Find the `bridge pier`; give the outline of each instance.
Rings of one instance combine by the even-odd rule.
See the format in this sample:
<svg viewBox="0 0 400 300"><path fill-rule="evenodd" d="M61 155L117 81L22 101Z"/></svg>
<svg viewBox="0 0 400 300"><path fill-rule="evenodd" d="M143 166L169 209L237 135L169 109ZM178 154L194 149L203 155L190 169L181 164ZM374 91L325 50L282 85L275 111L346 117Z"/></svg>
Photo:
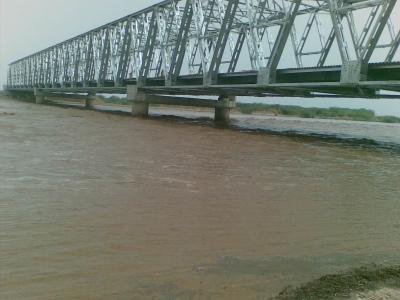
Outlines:
<svg viewBox="0 0 400 300"><path fill-rule="evenodd" d="M127 87L127 99L132 101L132 115L136 117L147 117L149 112L149 101L148 101L146 93L143 92L138 90L137 86L129 85Z"/></svg>
<svg viewBox="0 0 400 300"><path fill-rule="evenodd" d="M92 109L94 108L93 101L94 103L96 93L92 92L89 92L85 100L84 99L85 108L88 109Z"/></svg>
<svg viewBox="0 0 400 300"><path fill-rule="evenodd" d="M45 103L45 95L40 89L36 88L34 88L34 92L35 102L37 104L41 104Z"/></svg>
<svg viewBox="0 0 400 300"><path fill-rule="evenodd" d="M136 117L147 117L149 113L149 103L144 101L134 101L132 105L132 115ZM146 97L144 94L144 98ZM141 97L143 97L142 95Z"/></svg>
<svg viewBox="0 0 400 300"><path fill-rule="evenodd" d="M231 108L235 107L236 101L236 96L219 95L218 101L213 100L190 98L183 97L165 96L154 94L149 95L142 91L138 90L137 86L131 85L127 87L127 99L132 101L132 115L139 117L147 117L149 113L149 104L175 105L180 106L209 107L215 109L214 119L216 123L223 124L228 124L230 121L230 114Z"/></svg>
<svg viewBox="0 0 400 300"><path fill-rule="evenodd" d="M233 107L235 103L236 99L234 96L229 96L221 95L218 100L218 104L215 108L214 121L218 123L227 124L230 122L230 113L231 107Z"/></svg>

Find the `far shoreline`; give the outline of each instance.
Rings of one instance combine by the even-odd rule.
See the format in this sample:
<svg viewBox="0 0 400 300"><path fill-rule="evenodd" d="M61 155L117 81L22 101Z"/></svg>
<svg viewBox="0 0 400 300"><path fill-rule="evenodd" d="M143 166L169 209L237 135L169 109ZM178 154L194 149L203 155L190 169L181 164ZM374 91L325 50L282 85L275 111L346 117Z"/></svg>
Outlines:
<svg viewBox="0 0 400 300"><path fill-rule="evenodd" d="M251 103L237 102L236 107L231 110L232 113L241 115L256 116L279 117L289 117L305 119L322 120L354 121L375 123L394 124L400 124L400 118L392 115L376 115L374 111L370 109L357 109L338 107L321 108L319 107L305 107L293 105L270 104L260 103ZM97 95L94 104L100 105L121 106L127 106L131 105L131 101L124 97L113 96L109 97L105 97L101 95ZM212 109L199 107L186 107L171 105L163 105L151 104L152 107L171 107L178 108L179 110L205 112L212 111ZM10 96L0 90L0 96L8 97ZM66 102L74 103L82 101L68 99ZM31 100L26 98L18 98L22 100Z"/></svg>
<svg viewBox="0 0 400 300"><path fill-rule="evenodd" d="M306 107L291 105L270 104L258 103L250 103L236 102L236 108L232 109L232 112L247 115L257 115L283 117L297 117L307 119L329 119L336 120L361 121L383 123L400 123L400 117L392 116L391 115L377 116L373 110L367 109L356 109L337 107L324 108L314 107ZM129 105L130 101L125 98L122 98L114 96L108 98L101 96L97 96L98 100L104 102L104 104L110 104Z"/></svg>

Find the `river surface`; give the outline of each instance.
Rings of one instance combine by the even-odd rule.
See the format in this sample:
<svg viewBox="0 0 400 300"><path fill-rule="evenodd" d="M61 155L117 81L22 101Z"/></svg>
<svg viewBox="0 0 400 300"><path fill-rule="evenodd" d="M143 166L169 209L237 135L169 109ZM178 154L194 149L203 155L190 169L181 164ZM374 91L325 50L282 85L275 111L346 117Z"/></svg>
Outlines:
<svg viewBox="0 0 400 300"><path fill-rule="evenodd" d="M400 264L400 176L399 125L327 121L286 119L260 116L239 116L232 128L215 128L206 117L210 113L179 111L175 114L190 115L189 119L160 116L165 113L161 108L153 109L156 116L146 120L133 118L127 115L62 107L38 105L1 98L0 103L0 299L268 299L288 285L297 285L323 275L368 263ZM278 129L287 128L303 134L271 134L272 121ZM327 130L334 135L335 140L319 135ZM363 142L365 138L378 143ZM311 137L306 132L318 134Z"/></svg>

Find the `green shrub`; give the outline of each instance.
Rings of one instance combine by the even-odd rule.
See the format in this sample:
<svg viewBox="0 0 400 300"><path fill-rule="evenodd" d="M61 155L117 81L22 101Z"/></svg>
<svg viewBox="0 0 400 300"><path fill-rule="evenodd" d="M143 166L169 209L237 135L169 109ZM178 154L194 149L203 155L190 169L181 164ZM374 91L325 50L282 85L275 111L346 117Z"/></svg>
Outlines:
<svg viewBox="0 0 400 300"><path fill-rule="evenodd" d="M306 108L298 106L273 104L251 103L239 103L237 105L237 109L244 114L251 114L257 111L262 111L273 114L302 117L303 118L326 118L341 119L363 121L370 121L392 123L400 123L400 118L392 116L375 116L374 111L366 109L353 109L336 107L324 108L315 108L317 107Z"/></svg>
<svg viewBox="0 0 400 300"><path fill-rule="evenodd" d="M391 116L378 116L377 115L376 120L380 122L391 123L400 123L400 119L399 117Z"/></svg>

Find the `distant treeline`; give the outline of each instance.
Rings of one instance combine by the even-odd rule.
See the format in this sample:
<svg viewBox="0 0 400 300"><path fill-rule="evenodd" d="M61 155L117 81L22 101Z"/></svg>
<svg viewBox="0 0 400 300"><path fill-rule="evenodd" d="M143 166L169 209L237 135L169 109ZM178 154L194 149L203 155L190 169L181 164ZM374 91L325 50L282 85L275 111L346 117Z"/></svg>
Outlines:
<svg viewBox="0 0 400 300"><path fill-rule="evenodd" d="M315 108L317 107L306 108L298 106L288 105L269 104L257 103L239 103L237 105L237 109L244 114L251 114L255 112L279 115L294 116L304 118L315 118L338 119L362 121L368 121L392 123L400 123L400 118L393 116L376 116L374 111L366 109L354 109L334 107L328 108Z"/></svg>
<svg viewBox="0 0 400 300"><path fill-rule="evenodd" d="M261 113L277 115L294 116L294 117L309 118L336 119L362 121L382 122L389 123L400 123L400 118L393 116L376 116L374 111L366 109L354 109L334 107L326 108L319 108L315 107L307 108L299 106L274 104L252 103L245 103L237 102L236 109L240 112L244 114ZM99 96L104 102L127 105L131 102L126 97L122 98L116 96L106 97Z"/></svg>

